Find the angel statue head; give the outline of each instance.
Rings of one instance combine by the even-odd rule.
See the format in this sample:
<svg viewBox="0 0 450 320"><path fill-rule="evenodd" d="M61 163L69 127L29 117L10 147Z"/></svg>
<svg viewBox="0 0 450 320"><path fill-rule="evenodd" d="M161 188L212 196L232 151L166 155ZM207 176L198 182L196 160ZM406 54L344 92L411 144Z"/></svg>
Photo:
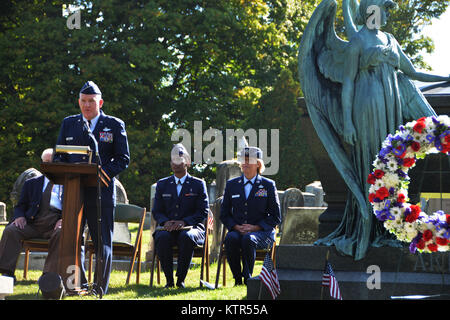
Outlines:
<svg viewBox="0 0 450 320"><path fill-rule="evenodd" d="M389 14L389 10L394 9L398 6L394 1L388 0L361 0L358 9L356 13L355 22L358 25L362 25L366 24L370 29L380 29L380 27L386 25Z"/></svg>

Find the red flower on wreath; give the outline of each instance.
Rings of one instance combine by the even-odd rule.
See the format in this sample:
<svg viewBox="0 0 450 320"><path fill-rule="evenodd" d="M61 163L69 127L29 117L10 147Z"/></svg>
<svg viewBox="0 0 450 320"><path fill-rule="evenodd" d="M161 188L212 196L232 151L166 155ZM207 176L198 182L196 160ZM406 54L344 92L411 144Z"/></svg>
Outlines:
<svg viewBox="0 0 450 320"><path fill-rule="evenodd" d="M432 231L428 229L426 230L425 230L423 234L423 238L425 242L430 241L428 240L432 239L433 235Z"/></svg>
<svg viewBox="0 0 450 320"><path fill-rule="evenodd" d="M381 179L384 175L385 174L384 171L383 171L379 169L378 169L374 171L374 175L377 179Z"/></svg>
<svg viewBox="0 0 450 320"><path fill-rule="evenodd" d="M397 202L402 203L404 203L406 199L405 195L402 193L398 193L397 198Z"/></svg>
<svg viewBox="0 0 450 320"><path fill-rule="evenodd" d="M425 241L423 239L423 238L421 239L417 242L416 247L421 250L423 250L425 247Z"/></svg>
<svg viewBox="0 0 450 320"><path fill-rule="evenodd" d="M423 118L419 118L421 119L418 119L416 123L413 127L413 129L415 132L422 133L423 129L426 127L425 123L425 119Z"/></svg>
<svg viewBox="0 0 450 320"><path fill-rule="evenodd" d="M415 163L415 159L413 158L404 158L403 161L403 166L408 167L410 167L414 165Z"/></svg>
<svg viewBox="0 0 450 320"><path fill-rule="evenodd" d="M387 188L386 187L382 187L378 189L376 193L376 197L380 199L381 200L382 200L389 196L389 192Z"/></svg>
<svg viewBox="0 0 450 320"><path fill-rule="evenodd" d="M427 246L430 251L432 252L436 252L438 248L437 244L433 243L432 243Z"/></svg>
<svg viewBox="0 0 450 320"><path fill-rule="evenodd" d="M374 183L375 185L376 177L372 174L373 173L369 174L367 181L368 183L373 185Z"/></svg>
<svg viewBox="0 0 450 320"><path fill-rule="evenodd" d="M436 243L441 246L446 246L449 242L450 241L445 238L441 237L436 237Z"/></svg>
<svg viewBox="0 0 450 320"><path fill-rule="evenodd" d="M411 147L414 152L415 152L419 151L421 147L420 143L419 143L415 141L413 143L412 141Z"/></svg>
<svg viewBox="0 0 450 320"><path fill-rule="evenodd" d="M420 207L416 205L411 205L410 207L411 211L412 212L405 217L405 221L411 223L418 219L419 216L421 211Z"/></svg>

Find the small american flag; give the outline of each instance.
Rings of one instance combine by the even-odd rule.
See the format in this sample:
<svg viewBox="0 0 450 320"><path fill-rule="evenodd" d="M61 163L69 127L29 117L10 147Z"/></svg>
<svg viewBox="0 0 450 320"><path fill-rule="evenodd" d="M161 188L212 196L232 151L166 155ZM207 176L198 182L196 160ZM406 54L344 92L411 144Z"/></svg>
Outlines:
<svg viewBox="0 0 450 320"><path fill-rule="evenodd" d="M322 279L322 286L329 287L330 291L330 296L334 298L334 299L343 300L342 296L340 292L339 286L330 263L327 260L325 267L325 268Z"/></svg>
<svg viewBox="0 0 450 320"><path fill-rule="evenodd" d="M266 286L271 294L273 299L275 299L280 292L280 286L277 273L274 267L273 262L271 258L269 253L267 253L264 260L262 269L260 274L259 277L261 280Z"/></svg>
<svg viewBox="0 0 450 320"><path fill-rule="evenodd" d="M208 219L207 224L208 222L208 228L209 230L213 230L214 221L214 217L213 214L211 210L209 210L208 213Z"/></svg>

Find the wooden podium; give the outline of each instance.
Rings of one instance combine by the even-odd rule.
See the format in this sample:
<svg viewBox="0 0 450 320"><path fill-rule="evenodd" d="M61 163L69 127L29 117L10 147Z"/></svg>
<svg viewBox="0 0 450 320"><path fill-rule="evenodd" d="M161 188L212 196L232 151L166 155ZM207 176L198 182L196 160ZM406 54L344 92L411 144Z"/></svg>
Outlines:
<svg viewBox="0 0 450 320"><path fill-rule="evenodd" d="M98 172L96 164L80 163L62 163L64 162L53 163L45 162L41 164L41 172L45 174L53 183L63 185L64 187L64 193L62 213L62 225L60 237L58 273L62 278L66 291L71 293L78 292L80 287L81 255L81 246L82 234L81 225L83 213L83 187L96 187L98 183L97 176ZM109 182L109 178L100 168L101 187L108 186Z"/></svg>

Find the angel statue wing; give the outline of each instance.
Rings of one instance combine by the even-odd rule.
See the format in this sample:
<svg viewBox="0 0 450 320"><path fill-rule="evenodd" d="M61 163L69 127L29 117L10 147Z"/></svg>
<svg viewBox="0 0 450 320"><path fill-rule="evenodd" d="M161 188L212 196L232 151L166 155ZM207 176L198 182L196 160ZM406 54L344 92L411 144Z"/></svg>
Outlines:
<svg viewBox="0 0 450 320"><path fill-rule="evenodd" d="M344 123L342 113L341 95L344 69L344 61L348 42L341 39L336 35L334 22L336 14L337 4L335 0L323 0L316 8L302 36L299 51L299 78L310 118L319 137L334 164L358 202L361 213L364 219L369 218L366 199L359 181L358 176L345 150L340 138L343 134ZM350 25L351 29L347 30L349 37L356 31L356 27ZM348 7L348 15L352 15L351 11Z"/></svg>

